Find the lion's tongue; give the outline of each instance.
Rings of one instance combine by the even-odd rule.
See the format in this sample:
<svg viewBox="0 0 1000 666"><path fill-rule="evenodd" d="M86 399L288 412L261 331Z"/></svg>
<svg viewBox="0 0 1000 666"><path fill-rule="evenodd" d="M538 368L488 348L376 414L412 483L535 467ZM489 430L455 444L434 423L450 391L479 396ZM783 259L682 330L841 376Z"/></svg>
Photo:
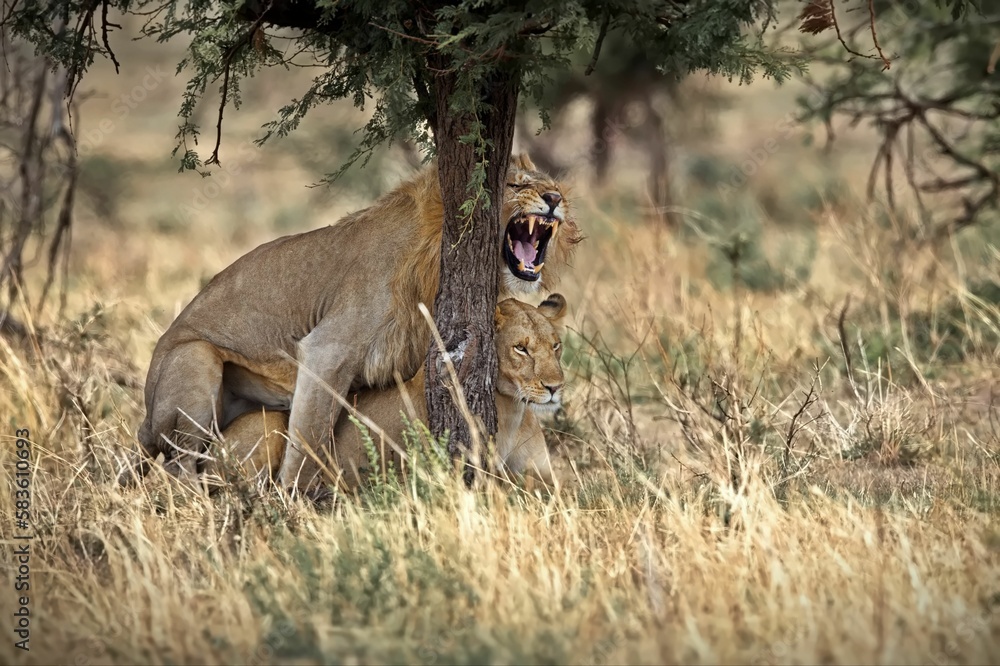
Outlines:
<svg viewBox="0 0 1000 666"><path fill-rule="evenodd" d="M531 243L519 241L513 241L513 251L516 258L524 262L527 267L532 266L537 255L537 251Z"/></svg>

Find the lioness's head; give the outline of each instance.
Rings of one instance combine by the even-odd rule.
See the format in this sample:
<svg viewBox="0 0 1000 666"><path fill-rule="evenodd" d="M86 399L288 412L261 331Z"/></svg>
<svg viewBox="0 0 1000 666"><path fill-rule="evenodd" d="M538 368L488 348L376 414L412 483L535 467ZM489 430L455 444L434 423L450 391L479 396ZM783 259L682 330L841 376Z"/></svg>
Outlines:
<svg viewBox="0 0 1000 666"><path fill-rule="evenodd" d="M530 293L538 291L543 282L548 286L556 285L559 271L568 260L573 245L581 239L573 217L564 187L549 176L538 171L525 153L511 156L501 222L502 232L503 285L508 293Z"/></svg>
<svg viewBox="0 0 1000 666"><path fill-rule="evenodd" d="M564 375L560 364L561 354L561 322L566 310L566 301L561 294L552 294L537 307L512 299L504 300L498 304L495 317L497 328L496 341L499 363L498 392L526 403L537 412L555 411L560 405Z"/></svg>

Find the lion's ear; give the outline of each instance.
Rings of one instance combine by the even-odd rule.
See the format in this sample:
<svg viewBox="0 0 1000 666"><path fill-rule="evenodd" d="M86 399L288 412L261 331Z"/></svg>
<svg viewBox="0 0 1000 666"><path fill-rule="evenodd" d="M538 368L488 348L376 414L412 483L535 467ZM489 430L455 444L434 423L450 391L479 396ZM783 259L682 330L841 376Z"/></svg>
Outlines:
<svg viewBox="0 0 1000 666"><path fill-rule="evenodd" d="M567 308L567 304L565 299L560 293L552 293L538 306L538 310L547 318L557 324L565 315Z"/></svg>
<svg viewBox="0 0 1000 666"><path fill-rule="evenodd" d="M511 164L513 167L522 171L528 171L530 172L537 171L537 168L526 153L520 153L511 156Z"/></svg>

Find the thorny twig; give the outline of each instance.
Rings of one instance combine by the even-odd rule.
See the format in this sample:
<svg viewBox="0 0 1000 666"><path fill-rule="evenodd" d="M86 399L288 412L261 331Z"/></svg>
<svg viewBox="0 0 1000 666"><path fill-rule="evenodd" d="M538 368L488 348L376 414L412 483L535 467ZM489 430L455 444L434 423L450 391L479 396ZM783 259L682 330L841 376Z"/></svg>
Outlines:
<svg viewBox="0 0 1000 666"><path fill-rule="evenodd" d="M120 64L110 46L108 38L108 26L121 29L121 25L109 22L108 19L108 0L102 0L102 27L101 25L103 43L109 57L114 65L116 73L120 73Z"/></svg>
<svg viewBox="0 0 1000 666"><path fill-rule="evenodd" d="M598 61L603 43L607 33L610 21L610 11L606 11L600 30L599 34L595 43L593 54L591 60L585 70L584 75L589 77L594 71Z"/></svg>
<svg viewBox="0 0 1000 666"><path fill-rule="evenodd" d="M799 408L792 416L786 436L783 458L783 468L787 471L793 448L794 441L799 431L809 423L816 420L815 418L804 424L798 421L808 409L817 402L819 397L816 390L816 386L818 379L818 372L814 377L804 399Z"/></svg>
<svg viewBox="0 0 1000 666"><path fill-rule="evenodd" d="M879 43L876 28L876 18L874 6L874 0L868 0L869 28L873 43L878 55L863 54L853 49L847 42L842 33L835 11L834 0L811 0L799 15L800 31L812 34L818 34L833 27L836 33L837 39L845 50L852 55L866 59L881 60L883 64L883 71L888 70L892 64L883 52Z"/></svg>
<svg viewBox="0 0 1000 666"><path fill-rule="evenodd" d="M228 100L229 82L233 59L240 48L251 44L273 4L272 0L257 17L250 27L227 51L223 59L223 81L221 89L221 98L216 129L216 143L210 156L204 164L208 165L214 164L221 166L219 155L221 144L224 111Z"/></svg>
<svg viewBox="0 0 1000 666"><path fill-rule="evenodd" d="M847 341L845 326L846 317L850 303L850 295L848 294L845 298L844 304L839 314L837 323L839 338L841 344L841 348L844 355L847 374L853 383L853 366L850 352Z"/></svg>

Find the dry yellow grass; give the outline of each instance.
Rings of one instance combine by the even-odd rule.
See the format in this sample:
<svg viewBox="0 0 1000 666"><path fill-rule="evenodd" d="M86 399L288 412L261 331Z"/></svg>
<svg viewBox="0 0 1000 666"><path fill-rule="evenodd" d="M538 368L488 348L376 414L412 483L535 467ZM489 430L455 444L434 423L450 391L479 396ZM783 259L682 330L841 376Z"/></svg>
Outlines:
<svg viewBox="0 0 1000 666"><path fill-rule="evenodd" d="M765 250L790 241L793 260L814 243L810 273L793 286L773 291L726 287L713 242L727 243L726 224L689 214L703 234L672 234L641 221L631 171L623 171L613 192L577 188L586 242L580 246L574 283L562 289L571 304L572 330L566 337L569 398L548 434L563 487L552 497L532 496L500 483L475 494L435 477L421 495L381 484L364 499L318 508L238 484L210 498L155 476L140 488L122 491L114 482L115 464L141 418L141 386L155 338L206 279L264 239L325 224L367 199L359 194L304 204L302 187L316 178L274 147L185 219L176 210L205 187L197 176L174 175L163 151L140 144L144 136L170 137L151 117L151 105L120 122L105 153L139 169L121 203L121 227L82 212L73 253L66 317L43 316L39 350L0 336L0 629L0 663L755 663L996 663L1000 654L1000 447L991 390L998 382L997 305L968 294L974 279L998 280L996 255L898 244L902 233L856 203L830 202L808 236L770 219L760 233ZM30 653L15 649L15 431L29 428L33 447ZM783 191L803 152L787 145L747 185L748 191ZM948 303L960 303L963 355L944 362ZM846 320L852 372L845 370L837 322L846 295L853 298ZM258 122L240 120L226 137L234 146L249 138ZM927 333L915 330L908 313L933 314ZM176 81L155 90L157 100L176 100ZM271 100L264 80L256 99ZM747 146L731 148L737 163Z"/></svg>
<svg viewBox="0 0 1000 666"><path fill-rule="evenodd" d="M85 484L59 496L38 492L40 541L36 543L32 663L270 663L298 658L303 663L922 663L985 662L995 659L998 604L996 538L989 520L941 502L930 508L883 511L816 495L799 498L786 510L753 485L736 502L731 526L708 514L698 496L621 502L615 495L636 490L609 487L607 495L584 509L576 500L543 502L496 492L477 497L452 489L438 506L405 501L384 510L366 510L350 504L328 516L300 507L187 497L129 497L99 486Z"/></svg>

